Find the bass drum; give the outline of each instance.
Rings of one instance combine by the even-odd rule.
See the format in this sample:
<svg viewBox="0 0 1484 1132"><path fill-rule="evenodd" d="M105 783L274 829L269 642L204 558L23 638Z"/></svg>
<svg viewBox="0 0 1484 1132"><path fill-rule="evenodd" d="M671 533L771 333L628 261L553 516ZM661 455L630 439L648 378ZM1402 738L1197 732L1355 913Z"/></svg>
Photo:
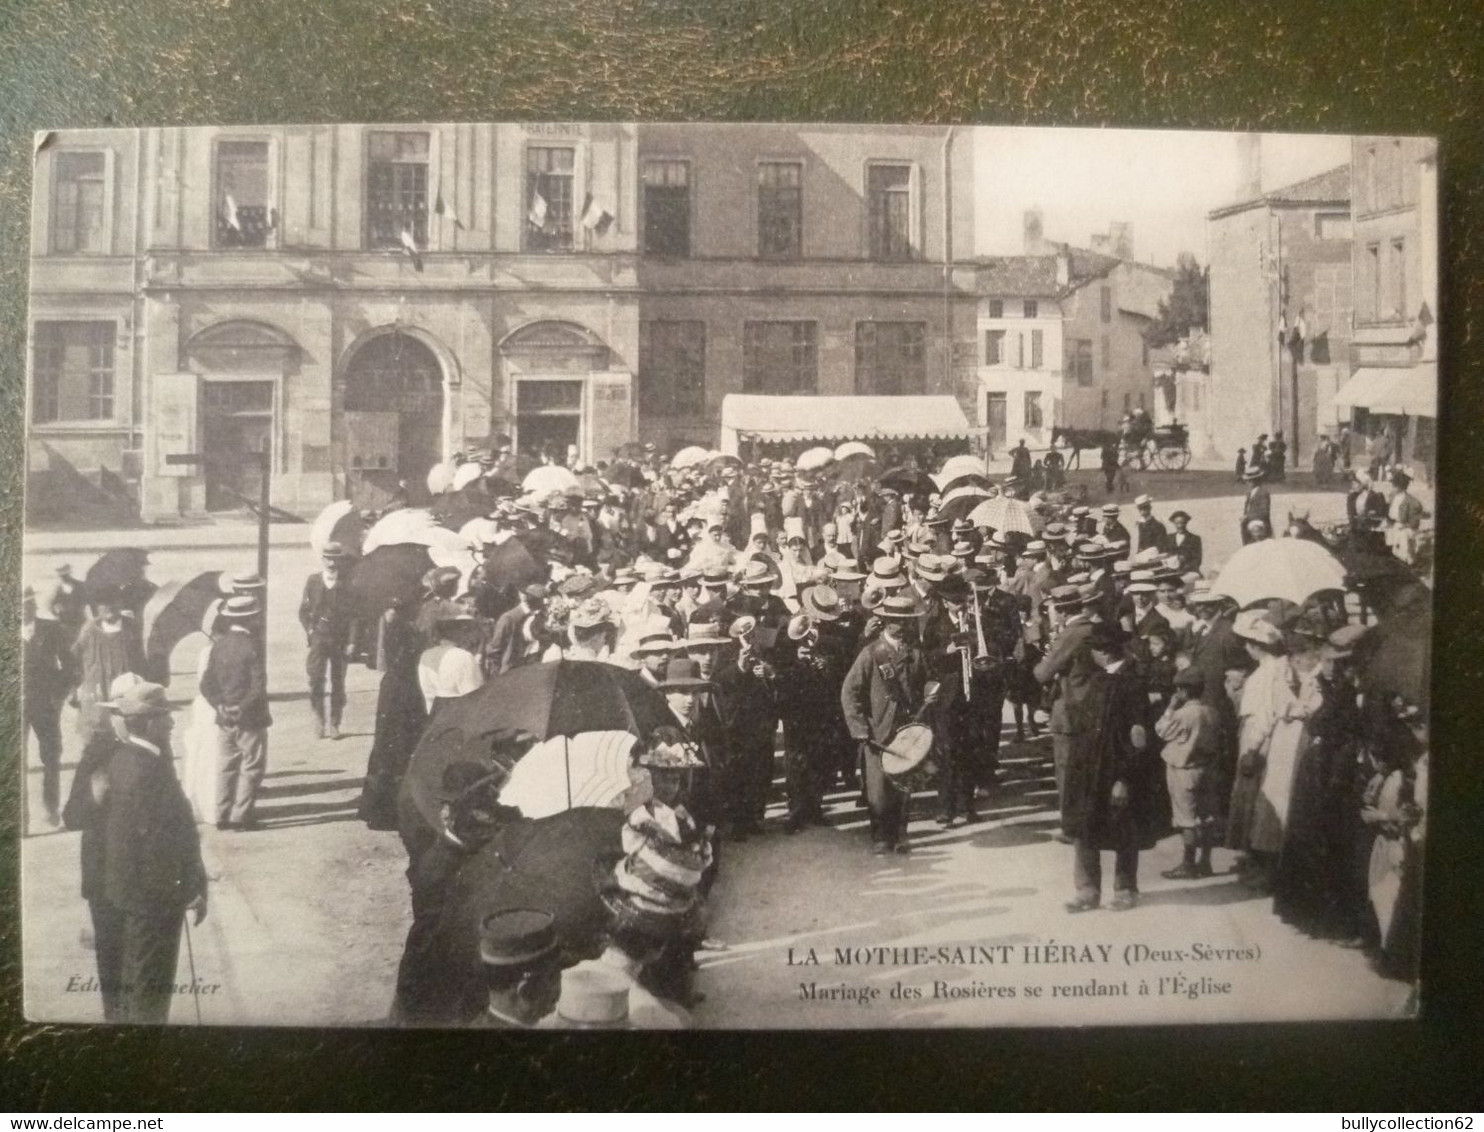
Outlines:
<svg viewBox="0 0 1484 1132"><path fill-rule="evenodd" d="M897 730L881 752L883 770L892 786L908 796L927 788L935 778L936 768L930 756L935 738L931 728L922 723L910 723Z"/></svg>

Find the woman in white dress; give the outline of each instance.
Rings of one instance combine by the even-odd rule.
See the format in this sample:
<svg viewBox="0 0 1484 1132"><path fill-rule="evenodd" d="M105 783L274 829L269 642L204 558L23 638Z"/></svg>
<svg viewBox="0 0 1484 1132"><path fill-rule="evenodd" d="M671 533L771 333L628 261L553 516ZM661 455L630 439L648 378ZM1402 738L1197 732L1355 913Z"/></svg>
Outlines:
<svg viewBox="0 0 1484 1132"><path fill-rule="evenodd" d="M219 766L220 733L216 723L215 710L200 693L200 681L205 672L216 636L216 614L220 603L213 603L203 619L202 628L208 639L198 653L194 679L195 696L192 703L190 723L183 736L181 784L198 824L211 824L215 822Z"/></svg>

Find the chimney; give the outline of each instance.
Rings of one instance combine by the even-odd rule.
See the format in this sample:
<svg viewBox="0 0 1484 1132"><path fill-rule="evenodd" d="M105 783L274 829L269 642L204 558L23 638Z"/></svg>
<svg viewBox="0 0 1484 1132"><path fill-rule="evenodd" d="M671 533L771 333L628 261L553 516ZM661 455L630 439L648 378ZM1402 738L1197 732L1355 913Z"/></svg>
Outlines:
<svg viewBox="0 0 1484 1132"><path fill-rule="evenodd" d="M1062 287L1068 285L1070 278L1070 253L1063 248L1056 256L1056 283Z"/></svg>
<svg viewBox="0 0 1484 1132"><path fill-rule="evenodd" d="M1029 209L1023 213L1023 253L1027 255L1036 255L1043 254L1045 250L1045 244L1043 231L1044 221L1043 214L1040 209Z"/></svg>
<svg viewBox="0 0 1484 1132"><path fill-rule="evenodd" d="M1238 153L1238 179L1236 193L1236 198L1241 201L1254 200L1262 195L1261 140L1259 135L1251 133L1242 133L1235 137Z"/></svg>
<svg viewBox="0 0 1484 1132"><path fill-rule="evenodd" d="M1110 225L1110 231L1111 253L1121 259L1133 260L1133 230L1131 222L1121 221L1113 221Z"/></svg>

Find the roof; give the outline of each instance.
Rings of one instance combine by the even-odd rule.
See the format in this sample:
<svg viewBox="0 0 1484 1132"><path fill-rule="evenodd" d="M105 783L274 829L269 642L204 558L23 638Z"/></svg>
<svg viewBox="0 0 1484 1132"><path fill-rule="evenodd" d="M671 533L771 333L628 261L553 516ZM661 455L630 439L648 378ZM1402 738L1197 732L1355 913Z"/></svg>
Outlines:
<svg viewBox="0 0 1484 1132"><path fill-rule="evenodd" d="M1273 204L1294 206L1332 204L1349 204L1351 196L1350 164L1346 163L1324 172L1265 193L1258 197L1221 206L1208 213L1209 218L1217 218L1243 211L1261 204Z"/></svg>
<svg viewBox="0 0 1484 1132"><path fill-rule="evenodd" d="M942 439L967 438L973 430L954 396L780 396L729 394L723 398L721 422L724 440L729 429L743 436L770 442L798 440L847 440Z"/></svg>
<svg viewBox="0 0 1484 1132"><path fill-rule="evenodd" d="M1437 416L1437 378L1435 365L1426 364L1413 367L1359 368L1335 395L1334 402L1337 407L1364 407L1372 412L1384 415Z"/></svg>
<svg viewBox="0 0 1484 1132"><path fill-rule="evenodd" d="M1010 256L986 257L977 261L976 279L979 293L995 297L1026 298L1053 297L1059 294L1064 287L1057 282L1057 255L1018 255Z"/></svg>

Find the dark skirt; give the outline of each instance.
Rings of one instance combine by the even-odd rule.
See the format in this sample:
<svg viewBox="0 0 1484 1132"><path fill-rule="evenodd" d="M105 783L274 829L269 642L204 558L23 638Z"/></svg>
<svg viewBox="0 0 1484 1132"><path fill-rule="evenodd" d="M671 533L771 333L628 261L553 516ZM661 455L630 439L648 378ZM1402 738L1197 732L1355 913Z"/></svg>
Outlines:
<svg viewBox="0 0 1484 1132"><path fill-rule="evenodd" d="M357 815L373 830L394 830L398 828L397 805L398 790L426 722L425 706L414 666L410 679L401 671L388 671L383 678L378 698L374 738Z"/></svg>

